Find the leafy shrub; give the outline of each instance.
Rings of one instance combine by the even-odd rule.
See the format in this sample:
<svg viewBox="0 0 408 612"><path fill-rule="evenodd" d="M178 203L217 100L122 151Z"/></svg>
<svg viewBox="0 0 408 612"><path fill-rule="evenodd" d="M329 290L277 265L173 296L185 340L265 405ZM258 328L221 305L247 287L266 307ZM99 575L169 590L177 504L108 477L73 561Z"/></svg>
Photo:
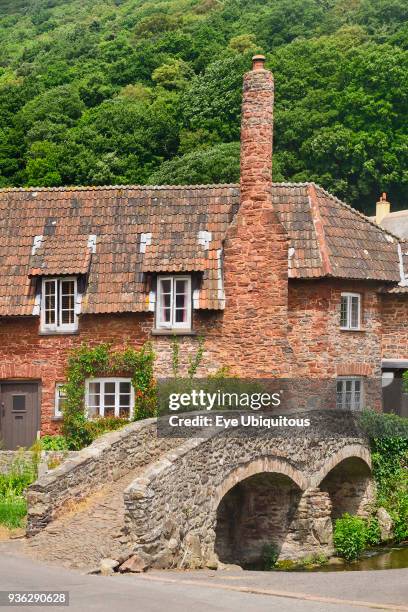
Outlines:
<svg viewBox="0 0 408 612"><path fill-rule="evenodd" d="M0 498L12 493L16 495L22 495L28 486L36 479L37 475L36 464L25 459L22 453L16 455L16 457L11 465L8 473L4 474L0 474Z"/></svg>
<svg viewBox="0 0 408 612"><path fill-rule="evenodd" d="M88 421L85 426L91 438L94 439L110 431L114 431L123 427L129 423L128 419L115 417L103 417Z"/></svg>
<svg viewBox="0 0 408 612"><path fill-rule="evenodd" d="M316 554L311 554L307 556L303 559L303 564L305 567L318 565L322 565L326 564L328 560L327 556L322 553L314 553Z"/></svg>
<svg viewBox="0 0 408 612"><path fill-rule="evenodd" d="M67 440L64 436L60 435L46 435L41 438L41 442L43 450L48 451L63 451L68 450L68 444Z"/></svg>
<svg viewBox="0 0 408 612"><path fill-rule="evenodd" d="M370 437L372 455L373 473L377 487L377 505L383 507L388 511L394 522L394 541L400 542L408 538L408 419L392 414L380 414L366 410L361 417L361 424L363 428Z"/></svg>
<svg viewBox="0 0 408 612"><path fill-rule="evenodd" d="M382 499L386 502L384 505L389 512L394 522L394 541L401 542L408 539L408 471L406 468L399 479L394 480L394 485L390 483L391 488L388 495L387 499Z"/></svg>
<svg viewBox="0 0 408 612"><path fill-rule="evenodd" d="M367 541L367 530L365 521L361 518L345 513L341 518L336 520L334 532L334 543L337 553L342 557L349 561L357 559L361 554L365 548Z"/></svg>
<svg viewBox="0 0 408 612"><path fill-rule="evenodd" d="M366 524L366 543L371 546L375 546L381 543L381 532L377 517L370 517Z"/></svg>
<svg viewBox="0 0 408 612"><path fill-rule="evenodd" d="M17 453L15 458L10 467L9 473L5 474L0 474L0 524L3 524L10 528L20 527L27 510L26 501L24 497L25 490L37 478L37 467L38 463L37 448L35 448L31 455L31 460L28 460L23 450Z"/></svg>
<svg viewBox="0 0 408 612"><path fill-rule="evenodd" d="M146 343L139 351L128 346L124 351L111 351L110 344L102 344L92 347L83 345L72 352L68 360L67 381L65 388L66 398L63 413L63 432L70 450L79 450L92 443L94 439L105 432L117 429L128 423L127 419L111 417L88 420L85 414L85 380L92 377L113 375L129 376L135 392L134 421L154 416L157 412L157 390L153 370L155 355L150 344Z"/></svg>
<svg viewBox="0 0 408 612"><path fill-rule="evenodd" d="M276 565L278 558L279 554L277 549L274 544L265 544L262 551L262 557L264 569L267 571L273 569Z"/></svg>

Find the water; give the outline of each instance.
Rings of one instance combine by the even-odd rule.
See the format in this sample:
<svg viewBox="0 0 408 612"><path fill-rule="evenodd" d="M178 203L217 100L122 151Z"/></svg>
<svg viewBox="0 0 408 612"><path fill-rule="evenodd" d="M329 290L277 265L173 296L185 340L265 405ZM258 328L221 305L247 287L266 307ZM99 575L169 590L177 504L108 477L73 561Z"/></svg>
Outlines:
<svg viewBox="0 0 408 612"><path fill-rule="evenodd" d="M408 544L384 548L372 549L365 552L360 560L350 563L345 562L337 564L328 563L319 567L307 568L301 571L318 571L322 572L343 571L357 571L380 570L408 568Z"/></svg>

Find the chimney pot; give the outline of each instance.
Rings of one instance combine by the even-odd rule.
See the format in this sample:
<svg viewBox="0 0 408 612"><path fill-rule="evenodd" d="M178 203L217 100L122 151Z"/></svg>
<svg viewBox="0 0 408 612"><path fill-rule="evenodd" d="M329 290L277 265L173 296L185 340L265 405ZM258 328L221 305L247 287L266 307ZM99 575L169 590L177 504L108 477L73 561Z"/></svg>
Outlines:
<svg viewBox="0 0 408 612"><path fill-rule="evenodd" d="M265 56L261 55L254 55L252 59L252 70L264 70L265 68L265 63L266 59Z"/></svg>
<svg viewBox="0 0 408 612"><path fill-rule="evenodd" d="M391 212L391 204L387 200L387 195L384 191L381 195L379 200L376 205L376 222L379 226L385 217Z"/></svg>

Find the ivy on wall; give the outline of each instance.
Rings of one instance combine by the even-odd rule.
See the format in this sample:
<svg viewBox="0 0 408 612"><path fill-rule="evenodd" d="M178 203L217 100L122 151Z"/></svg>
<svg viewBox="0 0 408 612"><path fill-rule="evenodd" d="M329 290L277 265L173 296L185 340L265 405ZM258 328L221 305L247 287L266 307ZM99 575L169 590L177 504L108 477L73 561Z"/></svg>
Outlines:
<svg viewBox="0 0 408 612"><path fill-rule="evenodd" d="M73 351L69 356L67 370L67 381L64 386L66 397L63 412L64 419L62 428L62 432L67 439L70 450L77 450L89 444L99 435L107 431L120 428L126 423L126 419L115 417L110 417L88 420L85 414L85 382L87 378L122 376L131 378L131 382L135 392L134 421L155 416L157 409L157 390L153 372L155 355L150 343L146 343L139 351L128 346L123 351L113 351L109 344L104 343L96 346L83 345Z"/></svg>

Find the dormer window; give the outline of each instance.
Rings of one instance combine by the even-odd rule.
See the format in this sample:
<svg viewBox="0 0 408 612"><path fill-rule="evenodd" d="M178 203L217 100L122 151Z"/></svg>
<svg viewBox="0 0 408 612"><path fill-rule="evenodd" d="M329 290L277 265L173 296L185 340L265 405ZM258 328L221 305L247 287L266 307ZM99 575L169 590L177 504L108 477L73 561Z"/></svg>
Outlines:
<svg viewBox="0 0 408 612"><path fill-rule="evenodd" d="M43 278L42 283L41 308L41 331L46 332L63 332L67 333L76 331L78 327L78 319L75 308L77 297L77 277L62 277L60 278Z"/></svg>
<svg viewBox="0 0 408 612"><path fill-rule="evenodd" d="M191 276L159 276L157 283L156 327L159 329L191 329L191 309L192 305L191 284Z"/></svg>

